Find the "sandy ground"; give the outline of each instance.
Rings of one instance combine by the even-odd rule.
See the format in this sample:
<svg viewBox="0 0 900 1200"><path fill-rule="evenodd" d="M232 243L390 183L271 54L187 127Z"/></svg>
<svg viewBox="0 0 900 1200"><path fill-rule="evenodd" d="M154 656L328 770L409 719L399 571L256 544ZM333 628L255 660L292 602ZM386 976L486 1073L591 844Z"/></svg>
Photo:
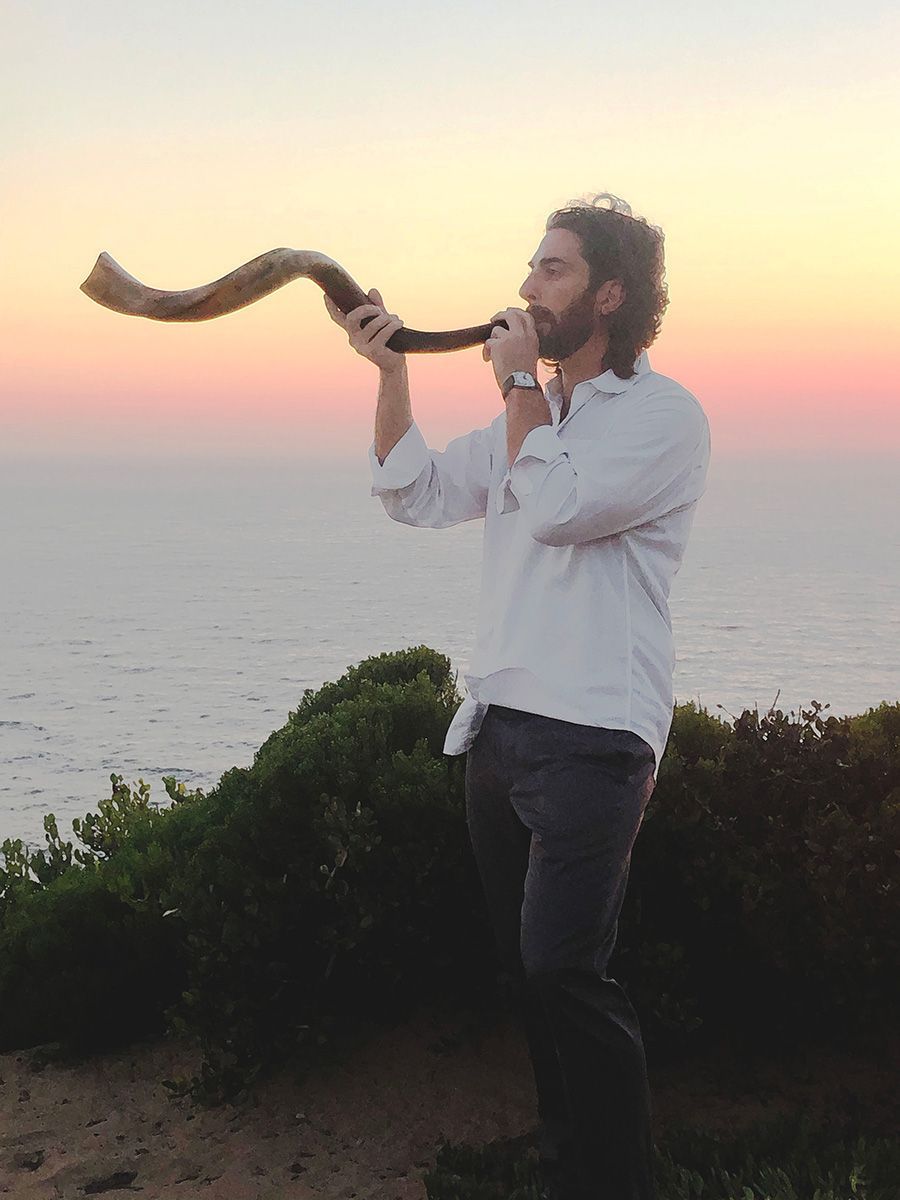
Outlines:
<svg viewBox="0 0 900 1200"><path fill-rule="evenodd" d="M44 1063L34 1049L0 1055L0 1194L23 1200L78 1200L87 1195L140 1192L145 1200L198 1196L218 1200L426 1200L422 1177L444 1142L480 1144L525 1133L536 1125L536 1103L524 1036L513 1022L467 1036L454 1016L424 1010L410 1023L375 1035L340 1065L319 1066L300 1081L290 1069L255 1083L245 1104L203 1110L185 1097L173 1097L160 1080L188 1076L199 1068L199 1052L175 1039L147 1043L73 1064ZM705 1128L728 1128L800 1104L819 1113L827 1108L863 1112L872 1133L900 1128L900 1103L896 1096L896 1054L880 1053L868 1059L824 1051L800 1055L790 1064L755 1066L751 1072L724 1053L691 1064L689 1081L683 1067L650 1070L656 1133L689 1118Z"/></svg>

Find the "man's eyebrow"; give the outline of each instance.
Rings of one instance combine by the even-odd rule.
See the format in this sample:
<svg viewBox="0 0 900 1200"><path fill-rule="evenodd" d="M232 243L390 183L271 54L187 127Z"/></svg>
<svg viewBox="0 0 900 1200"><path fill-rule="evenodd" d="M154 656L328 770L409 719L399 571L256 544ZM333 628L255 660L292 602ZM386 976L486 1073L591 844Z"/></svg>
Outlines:
<svg viewBox="0 0 900 1200"><path fill-rule="evenodd" d="M564 258L558 257L545 257L539 260L539 265L545 265L553 263L558 263L566 266L571 265ZM528 262L529 267L534 267L533 261Z"/></svg>

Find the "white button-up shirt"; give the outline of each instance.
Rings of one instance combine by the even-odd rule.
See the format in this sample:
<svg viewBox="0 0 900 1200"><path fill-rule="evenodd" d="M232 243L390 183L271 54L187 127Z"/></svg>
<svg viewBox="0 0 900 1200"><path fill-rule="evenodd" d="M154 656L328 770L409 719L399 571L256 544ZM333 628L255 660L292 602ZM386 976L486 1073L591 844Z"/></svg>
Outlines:
<svg viewBox="0 0 900 1200"><path fill-rule="evenodd" d="M654 780L668 739L674 708L672 684L675 657L668 601L672 581L682 561L698 501L705 491L710 451L709 423L697 398L675 381L652 370L645 350L635 362L636 376L622 381L611 369L574 387L567 416L560 422L561 404L554 378L544 390L552 423L529 430L512 467L507 469L506 410L489 425L450 441L444 452L429 449L415 421L380 465L371 444L372 496L378 496L390 518L413 526L441 528L481 517L485 520L477 641L466 682L468 693L448 729L443 753L460 755L472 745L490 703L591 726L631 730L649 743L655 754Z"/></svg>

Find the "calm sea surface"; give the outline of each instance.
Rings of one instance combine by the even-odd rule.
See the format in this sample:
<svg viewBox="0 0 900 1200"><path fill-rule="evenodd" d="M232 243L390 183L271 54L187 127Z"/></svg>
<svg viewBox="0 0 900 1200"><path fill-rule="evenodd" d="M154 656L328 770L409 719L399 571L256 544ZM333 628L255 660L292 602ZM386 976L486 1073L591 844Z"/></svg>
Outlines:
<svg viewBox="0 0 900 1200"><path fill-rule="evenodd" d="M55 812L62 837L74 840L71 824L111 793L110 772L150 784L152 801L169 803L160 777L169 774L208 791L230 766L251 766L255 750L300 702L304 688L317 688L368 656L422 643L448 654L462 684L474 640L483 522L439 530L415 529L391 521L371 494L366 453L361 461L336 467L304 463L0 464L0 835L44 847L43 816ZM883 459L817 462L717 460L714 453L709 482L670 601L677 657L674 685L677 702L693 699L727 721L745 708L795 710L817 698L835 715L855 714L900 694L900 462Z"/></svg>

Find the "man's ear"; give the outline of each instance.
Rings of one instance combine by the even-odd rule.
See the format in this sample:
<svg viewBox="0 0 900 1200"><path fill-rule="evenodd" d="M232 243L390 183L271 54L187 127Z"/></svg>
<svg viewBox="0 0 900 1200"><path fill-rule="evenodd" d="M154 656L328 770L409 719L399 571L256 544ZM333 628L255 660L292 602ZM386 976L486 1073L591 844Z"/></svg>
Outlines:
<svg viewBox="0 0 900 1200"><path fill-rule="evenodd" d="M623 283L620 279L612 279L605 282L598 291L595 303L595 313L599 315L609 315L621 306L625 299L626 293Z"/></svg>

